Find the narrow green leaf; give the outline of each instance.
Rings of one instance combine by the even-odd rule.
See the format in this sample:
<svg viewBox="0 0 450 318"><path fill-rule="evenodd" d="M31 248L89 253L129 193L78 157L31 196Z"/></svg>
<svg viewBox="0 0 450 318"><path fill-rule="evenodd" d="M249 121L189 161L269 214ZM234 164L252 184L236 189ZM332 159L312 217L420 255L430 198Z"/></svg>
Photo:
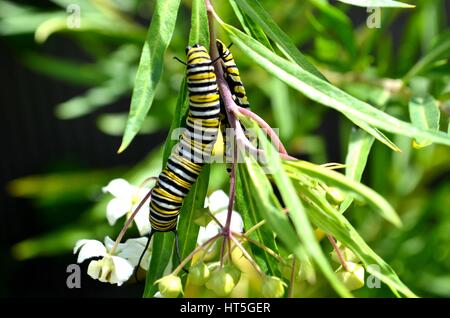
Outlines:
<svg viewBox="0 0 450 318"><path fill-rule="evenodd" d="M339 40L343 48L347 50L353 59L356 55L356 49L355 40L353 32L354 29L352 23L351 19L344 13L340 10L326 1L316 0L309 0L309 2L315 6L321 13L321 17L318 18L319 22L326 28L327 35L332 38Z"/></svg>
<svg viewBox="0 0 450 318"><path fill-rule="evenodd" d="M338 0L338 1L356 6L365 7L387 7L408 8L413 8L416 6L408 4L402 2L390 0Z"/></svg>
<svg viewBox="0 0 450 318"><path fill-rule="evenodd" d="M207 194L210 171L210 166L206 164L203 168L201 173L187 196L184 200L183 205L180 211L179 223L177 228L179 237L180 258L183 259L195 248L199 231L199 226L194 221L196 216L196 212L204 207L205 198Z"/></svg>
<svg viewBox="0 0 450 318"><path fill-rule="evenodd" d="M262 220L253 192L253 186L244 165L238 163L237 167L236 186L236 202L238 209L244 220L245 229L247 230ZM250 246L253 253L256 257L258 264L271 275L276 275L280 273L278 269L279 265L278 262L266 252L251 244ZM272 231L265 226L258 228L255 232L250 233L250 237L276 252L278 251L273 233Z"/></svg>
<svg viewBox="0 0 450 318"><path fill-rule="evenodd" d="M244 12L240 8L237 4L235 0L229 0L230 4L232 7L237 17L245 31L249 35L253 37L261 43L265 45L265 46L273 51L273 48L269 40L261 27L256 23Z"/></svg>
<svg viewBox="0 0 450 318"><path fill-rule="evenodd" d="M436 43L430 51L417 62L403 78L404 82L408 82L415 76L419 74L429 67L433 63L440 59L448 57L450 54L450 31L447 31L439 36L435 43Z"/></svg>
<svg viewBox="0 0 450 318"><path fill-rule="evenodd" d="M83 116L93 112L102 107L109 105L128 93L131 88L131 84L128 78L124 78L121 76L112 79L99 86L90 89L82 95L73 98L65 102L58 104L55 110L56 116L61 119L71 119Z"/></svg>
<svg viewBox="0 0 450 318"><path fill-rule="evenodd" d="M191 27L190 31L189 40L189 44L195 44L197 43L209 48L209 32L208 21L205 4L205 0L193 0L192 5Z"/></svg>
<svg viewBox="0 0 450 318"><path fill-rule="evenodd" d="M337 293L344 297L353 297L347 289L338 279L326 258L315 236L313 229L307 216L305 210L295 189L282 164L279 154L275 149L270 141L269 142L261 128L257 127L248 119L242 118L246 127L253 127L258 136L259 144L264 151L265 156L264 161L266 164L266 173L270 173L274 181L289 212L289 216L297 234L285 241L298 258L303 258L298 249L298 238L304 248L313 261L319 268ZM259 176L256 181L265 183L269 182L262 180L261 172L262 168L258 166L258 172ZM279 236L283 239L284 235L289 235L286 225L283 234L276 231ZM282 226L283 218L277 217L278 226ZM258 187L266 187L273 188L270 184L259 184ZM254 169L255 164L247 164L247 169ZM266 196L268 190L266 189Z"/></svg>
<svg viewBox="0 0 450 318"><path fill-rule="evenodd" d="M179 139L181 131L176 130L183 126L186 119L189 108L188 106L187 87L186 77L185 76L182 82L181 81L180 89L175 109L174 116L172 120L171 126L165 143L163 155L163 166L165 166L166 162L170 155L174 147L177 143Z"/></svg>
<svg viewBox="0 0 450 318"><path fill-rule="evenodd" d="M21 60L26 66L43 74L72 83L82 85L90 86L99 85L109 78L101 71L97 65L84 64L71 61L71 60L62 59L55 56L50 56L32 52L21 55Z"/></svg>
<svg viewBox="0 0 450 318"><path fill-rule="evenodd" d="M327 233L331 234L339 241L352 250L355 254L363 263L367 271L372 275L376 277L389 286L394 293L399 297L397 290L408 297L417 297L399 278L393 269L380 257L372 250L344 216L330 205L323 196L317 194L308 187L302 187L300 183L295 183L299 191L309 199L310 203L308 211L308 215L315 225Z"/></svg>
<svg viewBox="0 0 450 318"><path fill-rule="evenodd" d="M279 129L279 133L282 140L288 140L292 135L294 131L295 123L294 124L295 118L292 114L291 105L289 99L289 91L288 86L277 78L273 78L269 80L262 82L260 86L269 98L271 102L270 104L272 109L273 116L278 129Z"/></svg>
<svg viewBox="0 0 450 318"><path fill-rule="evenodd" d="M241 48L244 53L268 72L302 93L311 99L326 106L333 108L341 112L348 117L357 125L364 129L367 124L390 132L414 138L427 138L437 143L450 145L450 138L445 133L416 128L412 125L387 114L360 100L344 92L338 88L304 70L297 65L290 62L278 56L258 42L235 28L222 22L222 25L236 44ZM373 134L372 130L368 132Z"/></svg>
<svg viewBox="0 0 450 318"><path fill-rule="evenodd" d="M164 60L164 55L172 37L174 31L180 0L157 0L154 12L143 48L134 86L131 103L129 117L127 125L122 141L122 143L118 151L119 153L124 151L138 132L152 104L155 95L156 89L162 75Z"/></svg>
<svg viewBox="0 0 450 318"><path fill-rule="evenodd" d="M411 121L416 127L431 130L439 131L440 113L438 104L436 100L431 95L427 95L423 97L413 97L409 104L409 112ZM414 148L422 148L432 144L432 141L426 139L420 138L416 138L414 141Z"/></svg>
<svg viewBox="0 0 450 318"><path fill-rule="evenodd" d="M304 161L299 160L297 161L285 161L284 163L286 167L292 167L292 169L286 168L293 174L299 173L307 175L314 179L318 179L329 185L337 186L343 190L350 193L360 199L367 202L373 209L377 213L388 221L397 226L401 226L401 220L390 204L380 195L371 189L360 183L354 181L335 171Z"/></svg>
<svg viewBox="0 0 450 318"><path fill-rule="evenodd" d="M273 40L282 50L284 54L285 54L303 69L320 78L325 80L325 77L319 72L315 66L311 64L297 48L295 44L291 41L288 35L282 31L269 14L261 5L257 0L247 1L249 0L239 0L237 3L242 10L258 25L262 28L269 38Z"/></svg>
<svg viewBox="0 0 450 318"><path fill-rule="evenodd" d="M163 276L166 268L172 256L174 245L174 237L173 233L156 232L153 236L152 251L152 255L149 267L146 278L145 291L144 289L143 297L148 298L153 297L158 290L158 286L153 284L155 281Z"/></svg>
<svg viewBox="0 0 450 318"><path fill-rule="evenodd" d="M371 149L374 142L375 138L367 133L363 130L357 128L353 128L350 134L348 149L345 164L345 171L346 177L357 182L360 181L364 170L366 166L368 157ZM353 201L353 197L347 196L340 206L340 212L344 213L346 209L350 206Z"/></svg>

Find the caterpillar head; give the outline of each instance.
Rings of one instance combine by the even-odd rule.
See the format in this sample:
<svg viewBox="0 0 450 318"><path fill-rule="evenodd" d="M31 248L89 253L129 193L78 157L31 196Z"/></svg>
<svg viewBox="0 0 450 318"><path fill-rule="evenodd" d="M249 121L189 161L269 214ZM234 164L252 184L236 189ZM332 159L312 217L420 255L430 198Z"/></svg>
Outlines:
<svg viewBox="0 0 450 318"><path fill-rule="evenodd" d="M187 56L187 64L189 65L203 63L211 63L210 57L205 47L204 47L199 44L195 44L191 47L192 46L187 46L185 51Z"/></svg>

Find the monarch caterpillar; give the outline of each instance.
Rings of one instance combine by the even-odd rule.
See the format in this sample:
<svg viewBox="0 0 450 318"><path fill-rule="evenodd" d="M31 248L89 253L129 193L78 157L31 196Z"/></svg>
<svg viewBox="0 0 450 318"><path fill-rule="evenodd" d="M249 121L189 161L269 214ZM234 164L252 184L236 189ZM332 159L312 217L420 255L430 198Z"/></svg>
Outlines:
<svg viewBox="0 0 450 318"><path fill-rule="evenodd" d="M189 110L186 120L186 127L168 159L166 166L161 172L155 185L151 191L150 206L150 222L152 230L148 239L148 244L154 232L164 232L173 231L176 236L177 251L179 255L176 229L178 216L184 199L201 172L203 164L209 161L214 144L219 130L220 100L214 69L209 55L205 47L196 44L192 47L188 46L186 50L187 60L187 82L189 101Z"/></svg>
<svg viewBox="0 0 450 318"><path fill-rule="evenodd" d="M241 80L239 70L236 65L235 61L228 47L224 45L225 44L216 38L216 44L224 73L224 77L229 87L235 102L238 106L245 108L250 108L250 106L244 85ZM227 172L231 173L231 164L233 160L232 153L233 153L232 144L227 138L227 133L226 135L227 128L230 128L224 108L222 104L221 123L221 129L223 133L223 138L225 146L225 155L227 166ZM249 131L244 129L246 136L252 141Z"/></svg>

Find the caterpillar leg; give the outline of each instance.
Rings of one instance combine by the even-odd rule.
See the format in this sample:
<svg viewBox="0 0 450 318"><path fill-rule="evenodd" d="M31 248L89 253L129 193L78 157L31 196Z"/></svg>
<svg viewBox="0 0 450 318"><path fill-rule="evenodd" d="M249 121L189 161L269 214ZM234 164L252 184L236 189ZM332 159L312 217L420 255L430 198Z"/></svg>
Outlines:
<svg viewBox="0 0 450 318"><path fill-rule="evenodd" d="M182 262L181 261L181 255L179 245L179 238L178 233L176 229L172 230L173 234L174 232L175 238L175 242L176 252L178 260L178 263ZM186 273L189 273L189 271L183 267L183 271Z"/></svg>

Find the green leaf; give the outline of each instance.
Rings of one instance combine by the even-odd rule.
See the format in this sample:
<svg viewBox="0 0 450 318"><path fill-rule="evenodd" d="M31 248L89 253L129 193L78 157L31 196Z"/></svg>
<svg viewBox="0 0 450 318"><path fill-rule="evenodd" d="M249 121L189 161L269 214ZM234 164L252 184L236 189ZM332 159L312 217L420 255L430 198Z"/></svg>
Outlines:
<svg viewBox="0 0 450 318"><path fill-rule="evenodd" d="M378 137L373 131L366 129L368 125L394 133L414 138L427 138L437 143L450 145L450 139L447 134L440 132L416 128L412 125L387 114L360 100L344 92L338 88L304 70L300 67L278 56L258 42L235 28L220 21L225 29L233 40L242 50L247 55L255 62L271 74L280 79L295 89L301 92L309 98L317 102L340 111L355 123L376 137Z"/></svg>
<svg viewBox="0 0 450 318"><path fill-rule="evenodd" d="M254 195L253 186L244 165L240 164L237 164L236 185L236 202L238 209L243 218L246 231L262 220L260 211ZM250 246L258 264L271 275L277 275L279 272L278 268L279 266L278 262L270 255L252 244ZM250 233L250 237L276 252L278 251L273 233L272 231L265 226L262 226L254 232Z"/></svg>
<svg viewBox="0 0 450 318"><path fill-rule="evenodd" d="M206 13L205 0L193 0L192 5L191 27L190 31L189 40L189 44L195 44L197 43L209 48L209 33L208 18Z"/></svg>
<svg viewBox="0 0 450 318"><path fill-rule="evenodd" d="M413 97L409 104L409 110L411 121L416 127L426 129L439 131L440 113L439 107L437 101L431 95L427 95L423 97ZM416 138L414 142L414 148L422 148L432 144L432 141L425 139L420 138Z"/></svg>
<svg viewBox="0 0 450 318"><path fill-rule="evenodd" d="M447 31L439 36L436 43L430 51L417 62L403 78L404 82L408 82L415 76L419 74L429 67L433 63L440 59L448 57L450 54L450 31Z"/></svg>
<svg viewBox="0 0 450 318"><path fill-rule="evenodd" d="M210 171L210 166L206 164L203 168L201 173L187 196L184 200L180 213L179 221L177 229L179 237L179 243L181 260L185 258L195 248L199 231L199 226L194 221L196 216L196 212L204 207L205 198L207 194Z"/></svg>
<svg viewBox="0 0 450 318"><path fill-rule="evenodd" d="M363 172L366 166L368 157L371 149L374 142L375 138L363 130L357 128L353 128L350 135L347 154L345 162L345 173L346 177L357 182L361 180ZM344 213L346 209L350 206L353 201L353 197L347 196L340 206L340 212Z"/></svg>
<svg viewBox="0 0 450 318"><path fill-rule="evenodd" d="M355 39L353 33L353 27L351 19L340 10L326 1L316 0L308 0L321 12L322 16L317 20L326 27L326 32L328 36L334 39L338 38L343 48L347 50L352 58L356 57L356 52Z"/></svg>
<svg viewBox="0 0 450 318"><path fill-rule="evenodd" d="M315 66L311 64L297 48L295 44L291 41L288 35L282 31L269 14L261 5L257 0L247 1L249 0L239 0L237 3L242 10L253 20L255 24L259 25L268 36L271 39L277 44L286 56L296 63L303 69L316 76L325 80L325 77L319 72Z"/></svg>
<svg viewBox="0 0 450 318"><path fill-rule="evenodd" d="M49 56L32 52L24 54L21 58L21 61L28 67L43 74L72 83L86 86L99 85L109 78L101 71L97 65L83 64L60 58L53 56Z"/></svg>
<svg viewBox="0 0 450 318"><path fill-rule="evenodd" d="M262 145L266 155L267 168L271 173L276 185L289 212L290 219L294 226L296 233L292 237L292 227L286 225L287 217L268 202L269 198L274 196L272 188L260 166L252 162L250 158L245 158L250 177L258 189L253 189L259 193L259 200L266 203L266 207L271 214L278 214L277 216L273 215L267 220L287 246L298 258L302 257L299 251L300 242L310 257L317 265L338 294L345 297L351 297L351 295L342 283L338 280L324 254L316 238L303 206L295 190L282 165L278 154L267 140L260 128L256 128L258 134L260 145ZM251 123L247 121L249 125L251 128Z"/></svg>
<svg viewBox="0 0 450 318"><path fill-rule="evenodd" d="M145 291L144 289L143 297L148 298L153 297L158 290L158 286L153 284L155 281L163 276L165 272L165 270L171 259L174 246L174 237L173 233L155 232L152 239L153 240L152 247L152 255L149 267L146 278Z"/></svg>
<svg viewBox="0 0 450 318"><path fill-rule="evenodd" d="M183 126L186 119L189 108L187 94L187 85L186 78L185 76L181 84L174 114L167 138L165 143L163 155L163 166L164 166L172 151L174 147L177 143L179 139L181 132L177 130Z"/></svg>
<svg viewBox="0 0 450 318"><path fill-rule="evenodd" d="M292 110L291 109L292 105L289 99L289 89L287 85L281 81L276 78L272 78L267 81L263 81L260 86L269 98L271 102L270 104L271 106L274 119L279 131L280 136L283 141L291 138L294 131L295 123L295 118L292 114Z"/></svg>
<svg viewBox="0 0 450 318"><path fill-rule="evenodd" d="M408 8L413 8L416 6L408 4L402 2L390 0L338 0L338 1L356 6L365 7L387 7Z"/></svg>
<svg viewBox="0 0 450 318"><path fill-rule="evenodd" d="M228 0L233 9L239 21L247 34L251 36L267 47L273 51L273 48L269 40L261 27L256 23L244 12L240 9L235 0Z"/></svg>
<svg viewBox="0 0 450 318"><path fill-rule="evenodd" d="M102 114L97 117L97 126L99 130L106 134L113 136L122 136L125 129L127 118L127 114L123 113L112 113L108 114ZM143 134L150 134L155 132L159 130L165 129L161 119L153 117L147 117L144 121L141 128L140 133Z"/></svg>
<svg viewBox="0 0 450 318"><path fill-rule="evenodd" d="M162 75L164 60L164 55L172 37L174 31L180 0L157 0L154 12L143 48L134 86L131 103L129 117L125 132L118 153L122 152L126 149L138 132L147 114L150 109L155 95L156 89Z"/></svg>
<svg viewBox="0 0 450 318"><path fill-rule="evenodd" d="M131 84L128 78L116 77L99 86L90 89L81 96L77 96L67 101L57 105L55 112L57 117L61 119L71 119L83 116L87 114L91 113L100 108L109 105L128 93L131 88Z"/></svg>
<svg viewBox="0 0 450 318"><path fill-rule="evenodd" d="M294 174L299 173L306 175L314 179L322 180L326 185L335 186L363 201L366 201L373 210L388 221L397 226L401 226L400 218L390 204L380 195L371 189L360 183L354 181L335 171L304 161L299 160L297 161L285 161L284 164L290 172Z"/></svg>
<svg viewBox="0 0 450 318"><path fill-rule="evenodd" d="M295 184L298 190L310 200L308 215L315 225L327 233L331 234L339 241L352 250L363 263L367 271L372 275L378 278L383 282L388 285L397 297L399 297L397 291L399 291L408 297L417 297L399 278L393 269L380 257L372 250L344 216L333 208L323 196L314 191L309 187L301 186L301 182Z"/></svg>

